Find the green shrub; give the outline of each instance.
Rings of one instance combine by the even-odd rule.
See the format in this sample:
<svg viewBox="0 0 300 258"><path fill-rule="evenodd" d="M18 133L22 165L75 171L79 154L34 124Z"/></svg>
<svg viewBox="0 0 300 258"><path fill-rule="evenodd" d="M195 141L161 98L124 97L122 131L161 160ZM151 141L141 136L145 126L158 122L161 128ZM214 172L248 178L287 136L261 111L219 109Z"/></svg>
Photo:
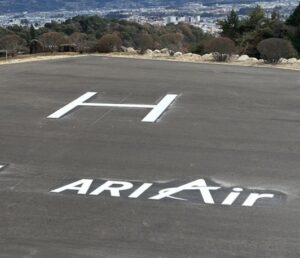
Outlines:
<svg viewBox="0 0 300 258"><path fill-rule="evenodd" d="M257 48L260 54L261 58L270 63L277 63L280 59L281 58L288 58L297 57L297 52L290 41L284 39L276 38L271 38L263 40L257 45Z"/></svg>

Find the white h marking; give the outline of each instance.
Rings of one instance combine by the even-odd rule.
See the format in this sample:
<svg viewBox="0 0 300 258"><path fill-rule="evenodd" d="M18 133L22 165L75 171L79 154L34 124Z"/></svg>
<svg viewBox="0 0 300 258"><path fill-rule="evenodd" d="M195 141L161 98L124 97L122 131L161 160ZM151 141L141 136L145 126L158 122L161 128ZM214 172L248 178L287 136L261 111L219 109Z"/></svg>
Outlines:
<svg viewBox="0 0 300 258"><path fill-rule="evenodd" d="M47 118L54 119L58 119L62 117L79 106L102 107L108 107L131 108L148 108L152 109L148 114L142 121L143 122L155 122L170 105L175 99L178 96L174 94L168 94L156 105L133 104L122 104L100 103L88 103L84 102L86 101L98 93L96 92L88 92L73 101L52 114L47 117Z"/></svg>

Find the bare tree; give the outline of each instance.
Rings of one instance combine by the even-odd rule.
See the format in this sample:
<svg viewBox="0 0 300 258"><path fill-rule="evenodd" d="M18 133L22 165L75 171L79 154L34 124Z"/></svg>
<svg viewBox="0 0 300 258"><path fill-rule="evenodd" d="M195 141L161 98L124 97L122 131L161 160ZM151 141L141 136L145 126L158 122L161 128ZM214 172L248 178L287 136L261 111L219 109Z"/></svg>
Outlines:
<svg viewBox="0 0 300 258"><path fill-rule="evenodd" d="M192 31L191 26L185 23L180 23L179 25L183 35L189 39L195 39L195 38Z"/></svg>
<svg viewBox="0 0 300 258"><path fill-rule="evenodd" d="M206 46L206 52L212 53L215 60L216 61L225 61L229 60L230 56L236 51L236 49L234 41L229 38L223 37L218 37L220 38L215 38L208 42L208 43Z"/></svg>
<svg viewBox="0 0 300 258"><path fill-rule="evenodd" d="M43 45L46 51L48 51L47 50L52 52L57 51L60 45L68 43L69 41L68 39L64 34L56 32L50 32L42 34L39 40Z"/></svg>
<svg viewBox="0 0 300 258"><path fill-rule="evenodd" d="M77 50L81 53L86 52L88 47L87 40L87 34L78 32L74 32L70 37L71 42L76 45Z"/></svg>
<svg viewBox="0 0 300 258"><path fill-rule="evenodd" d="M17 35L15 34L11 34L13 35L7 35L1 38L0 41L0 48L7 50L10 54L14 55L18 53L19 51L24 50L24 49L26 45L26 41Z"/></svg>
<svg viewBox="0 0 300 258"><path fill-rule="evenodd" d="M114 52L120 50L122 43L122 41L118 35L114 34L106 34L99 40L97 48L99 52L103 52L107 53L110 52Z"/></svg>
<svg viewBox="0 0 300 258"><path fill-rule="evenodd" d="M142 54L148 49L153 49L154 45L154 41L152 37L148 34L144 33L143 34L139 34L136 39L136 44L137 46L140 50Z"/></svg>
<svg viewBox="0 0 300 258"><path fill-rule="evenodd" d="M163 48L167 48L174 51L182 51L183 49L183 43L184 35L181 33L167 33L163 35L160 38L161 45Z"/></svg>

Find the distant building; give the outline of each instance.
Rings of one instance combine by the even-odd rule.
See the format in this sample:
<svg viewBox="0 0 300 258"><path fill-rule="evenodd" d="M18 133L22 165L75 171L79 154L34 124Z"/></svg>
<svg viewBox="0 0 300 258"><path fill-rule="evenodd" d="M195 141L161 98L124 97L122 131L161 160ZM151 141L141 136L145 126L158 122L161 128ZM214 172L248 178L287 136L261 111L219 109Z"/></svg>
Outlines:
<svg viewBox="0 0 300 258"><path fill-rule="evenodd" d="M175 16L169 16L165 18L165 23L168 24L172 23L177 24L178 22L177 17Z"/></svg>
<svg viewBox="0 0 300 258"><path fill-rule="evenodd" d="M171 24L169 23L177 24L181 22L188 23L192 25L199 25L201 20L200 14L196 16L181 16L183 17L169 16L165 17L164 20L165 24Z"/></svg>
<svg viewBox="0 0 300 258"><path fill-rule="evenodd" d="M58 51L59 52L76 52L76 48L77 48L75 44L63 44L59 46Z"/></svg>

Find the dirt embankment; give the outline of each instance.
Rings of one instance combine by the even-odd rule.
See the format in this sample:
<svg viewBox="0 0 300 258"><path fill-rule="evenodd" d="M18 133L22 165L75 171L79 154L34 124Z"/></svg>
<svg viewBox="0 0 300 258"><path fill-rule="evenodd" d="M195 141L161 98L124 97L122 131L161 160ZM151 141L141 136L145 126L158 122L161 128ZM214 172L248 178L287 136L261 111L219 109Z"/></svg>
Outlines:
<svg viewBox="0 0 300 258"><path fill-rule="evenodd" d="M22 55L11 58L10 56L6 61L6 58L0 58L0 65L14 64L19 63L31 62L47 60L51 60L68 58L81 56L85 56L84 55L80 55L77 53L56 53L50 54L52 53L49 53L45 54L40 54L26 55Z"/></svg>
<svg viewBox="0 0 300 258"><path fill-rule="evenodd" d="M123 58L143 59L150 60L155 60L176 61L183 62L202 63L209 64L232 65L236 66L257 67L262 67L275 68L295 70L300 70L300 61L294 63L290 63L268 64L262 60L258 60L253 58L246 59L241 61L237 59L234 59L228 62L217 62L212 60L211 55L206 55L202 56L190 53L177 56L172 56L161 54L150 54L141 55L133 53L119 52L104 54L94 54L94 56L118 57Z"/></svg>

